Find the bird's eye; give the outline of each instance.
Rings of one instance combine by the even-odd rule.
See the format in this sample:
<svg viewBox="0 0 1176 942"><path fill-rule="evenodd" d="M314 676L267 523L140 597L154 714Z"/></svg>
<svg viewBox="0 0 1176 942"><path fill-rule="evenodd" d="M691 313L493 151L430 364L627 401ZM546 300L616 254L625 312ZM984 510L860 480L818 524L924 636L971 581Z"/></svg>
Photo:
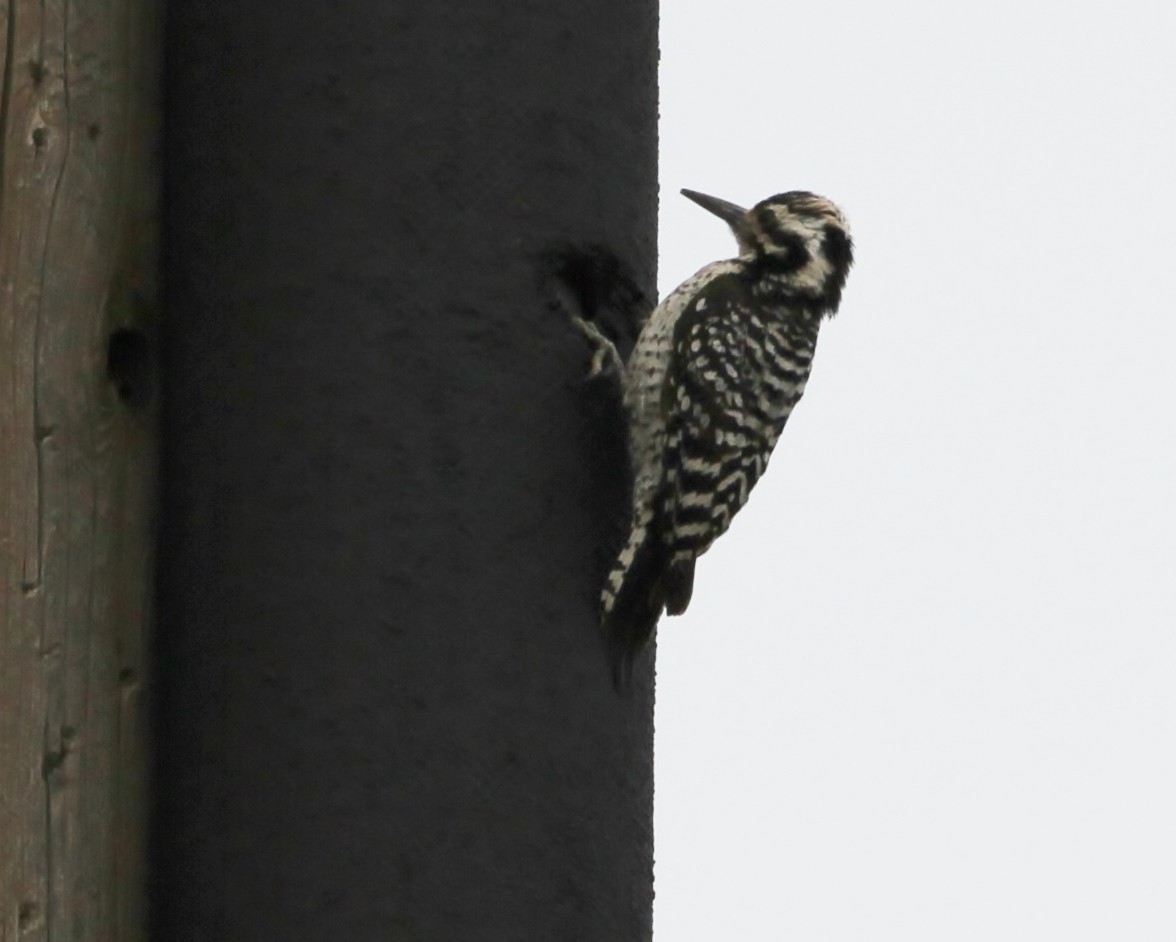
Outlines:
<svg viewBox="0 0 1176 942"><path fill-rule="evenodd" d="M780 219L769 208L763 208L757 214L756 223L758 228L767 238L770 243L777 244L784 244L786 237L786 230L782 225Z"/></svg>

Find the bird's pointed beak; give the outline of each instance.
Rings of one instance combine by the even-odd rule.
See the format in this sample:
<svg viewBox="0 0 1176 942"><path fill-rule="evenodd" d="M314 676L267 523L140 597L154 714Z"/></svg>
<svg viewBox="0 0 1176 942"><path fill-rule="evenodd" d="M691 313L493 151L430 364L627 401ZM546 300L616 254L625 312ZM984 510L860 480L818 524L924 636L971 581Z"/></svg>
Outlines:
<svg viewBox="0 0 1176 942"><path fill-rule="evenodd" d="M728 224L741 246L750 241L751 234L747 216L747 210L731 202L688 189L683 188L680 192L689 199L720 218Z"/></svg>

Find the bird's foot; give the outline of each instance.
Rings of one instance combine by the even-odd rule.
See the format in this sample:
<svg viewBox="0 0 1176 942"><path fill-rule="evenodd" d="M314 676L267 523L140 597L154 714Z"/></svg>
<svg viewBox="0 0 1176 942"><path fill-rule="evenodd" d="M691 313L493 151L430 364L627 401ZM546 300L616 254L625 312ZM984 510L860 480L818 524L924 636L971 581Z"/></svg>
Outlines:
<svg viewBox="0 0 1176 942"><path fill-rule="evenodd" d="M576 328L587 338L594 348L588 376L590 379L602 375L613 373L619 376L623 373L624 363L615 345L592 321L573 315L571 319Z"/></svg>

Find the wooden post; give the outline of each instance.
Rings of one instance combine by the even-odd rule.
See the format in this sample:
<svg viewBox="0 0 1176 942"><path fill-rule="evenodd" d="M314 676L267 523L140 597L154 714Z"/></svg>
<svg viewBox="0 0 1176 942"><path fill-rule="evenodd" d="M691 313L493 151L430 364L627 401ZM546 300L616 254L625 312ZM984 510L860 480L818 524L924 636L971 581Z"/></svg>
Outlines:
<svg viewBox="0 0 1176 942"><path fill-rule="evenodd" d="M146 707L143 696L154 506L156 387L154 360L157 280L158 6L153 0L8 0L0 4L0 500L0 942L133 942L144 938Z"/></svg>
<svg viewBox="0 0 1176 942"><path fill-rule="evenodd" d="M405 942L648 942L652 918L652 658L642 658L630 697L614 691L597 620L598 589L625 516L623 426L603 382L585 382L591 350L558 306L552 277L570 279L589 306L617 307L617 268L651 298L656 245L656 4L651 0L555 0L551 3L191 0L168 7L168 56L165 395L158 652L160 701L153 929L159 942L362 940Z"/></svg>

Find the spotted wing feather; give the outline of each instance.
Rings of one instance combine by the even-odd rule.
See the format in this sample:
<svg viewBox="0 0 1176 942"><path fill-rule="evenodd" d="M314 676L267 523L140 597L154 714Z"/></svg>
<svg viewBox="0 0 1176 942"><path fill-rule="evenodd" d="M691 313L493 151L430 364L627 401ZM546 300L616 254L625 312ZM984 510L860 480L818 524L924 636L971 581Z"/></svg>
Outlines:
<svg viewBox="0 0 1176 942"><path fill-rule="evenodd" d="M737 280L716 283L696 299L676 326L673 373L663 395L667 421L665 472L660 511L667 566L667 612L678 615L689 603L695 561L728 527L766 468L770 454L804 386L812 353L795 358L791 347L805 347L805 343L789 343L786 323L770 324L747 315L748 305Z"/></svg>

